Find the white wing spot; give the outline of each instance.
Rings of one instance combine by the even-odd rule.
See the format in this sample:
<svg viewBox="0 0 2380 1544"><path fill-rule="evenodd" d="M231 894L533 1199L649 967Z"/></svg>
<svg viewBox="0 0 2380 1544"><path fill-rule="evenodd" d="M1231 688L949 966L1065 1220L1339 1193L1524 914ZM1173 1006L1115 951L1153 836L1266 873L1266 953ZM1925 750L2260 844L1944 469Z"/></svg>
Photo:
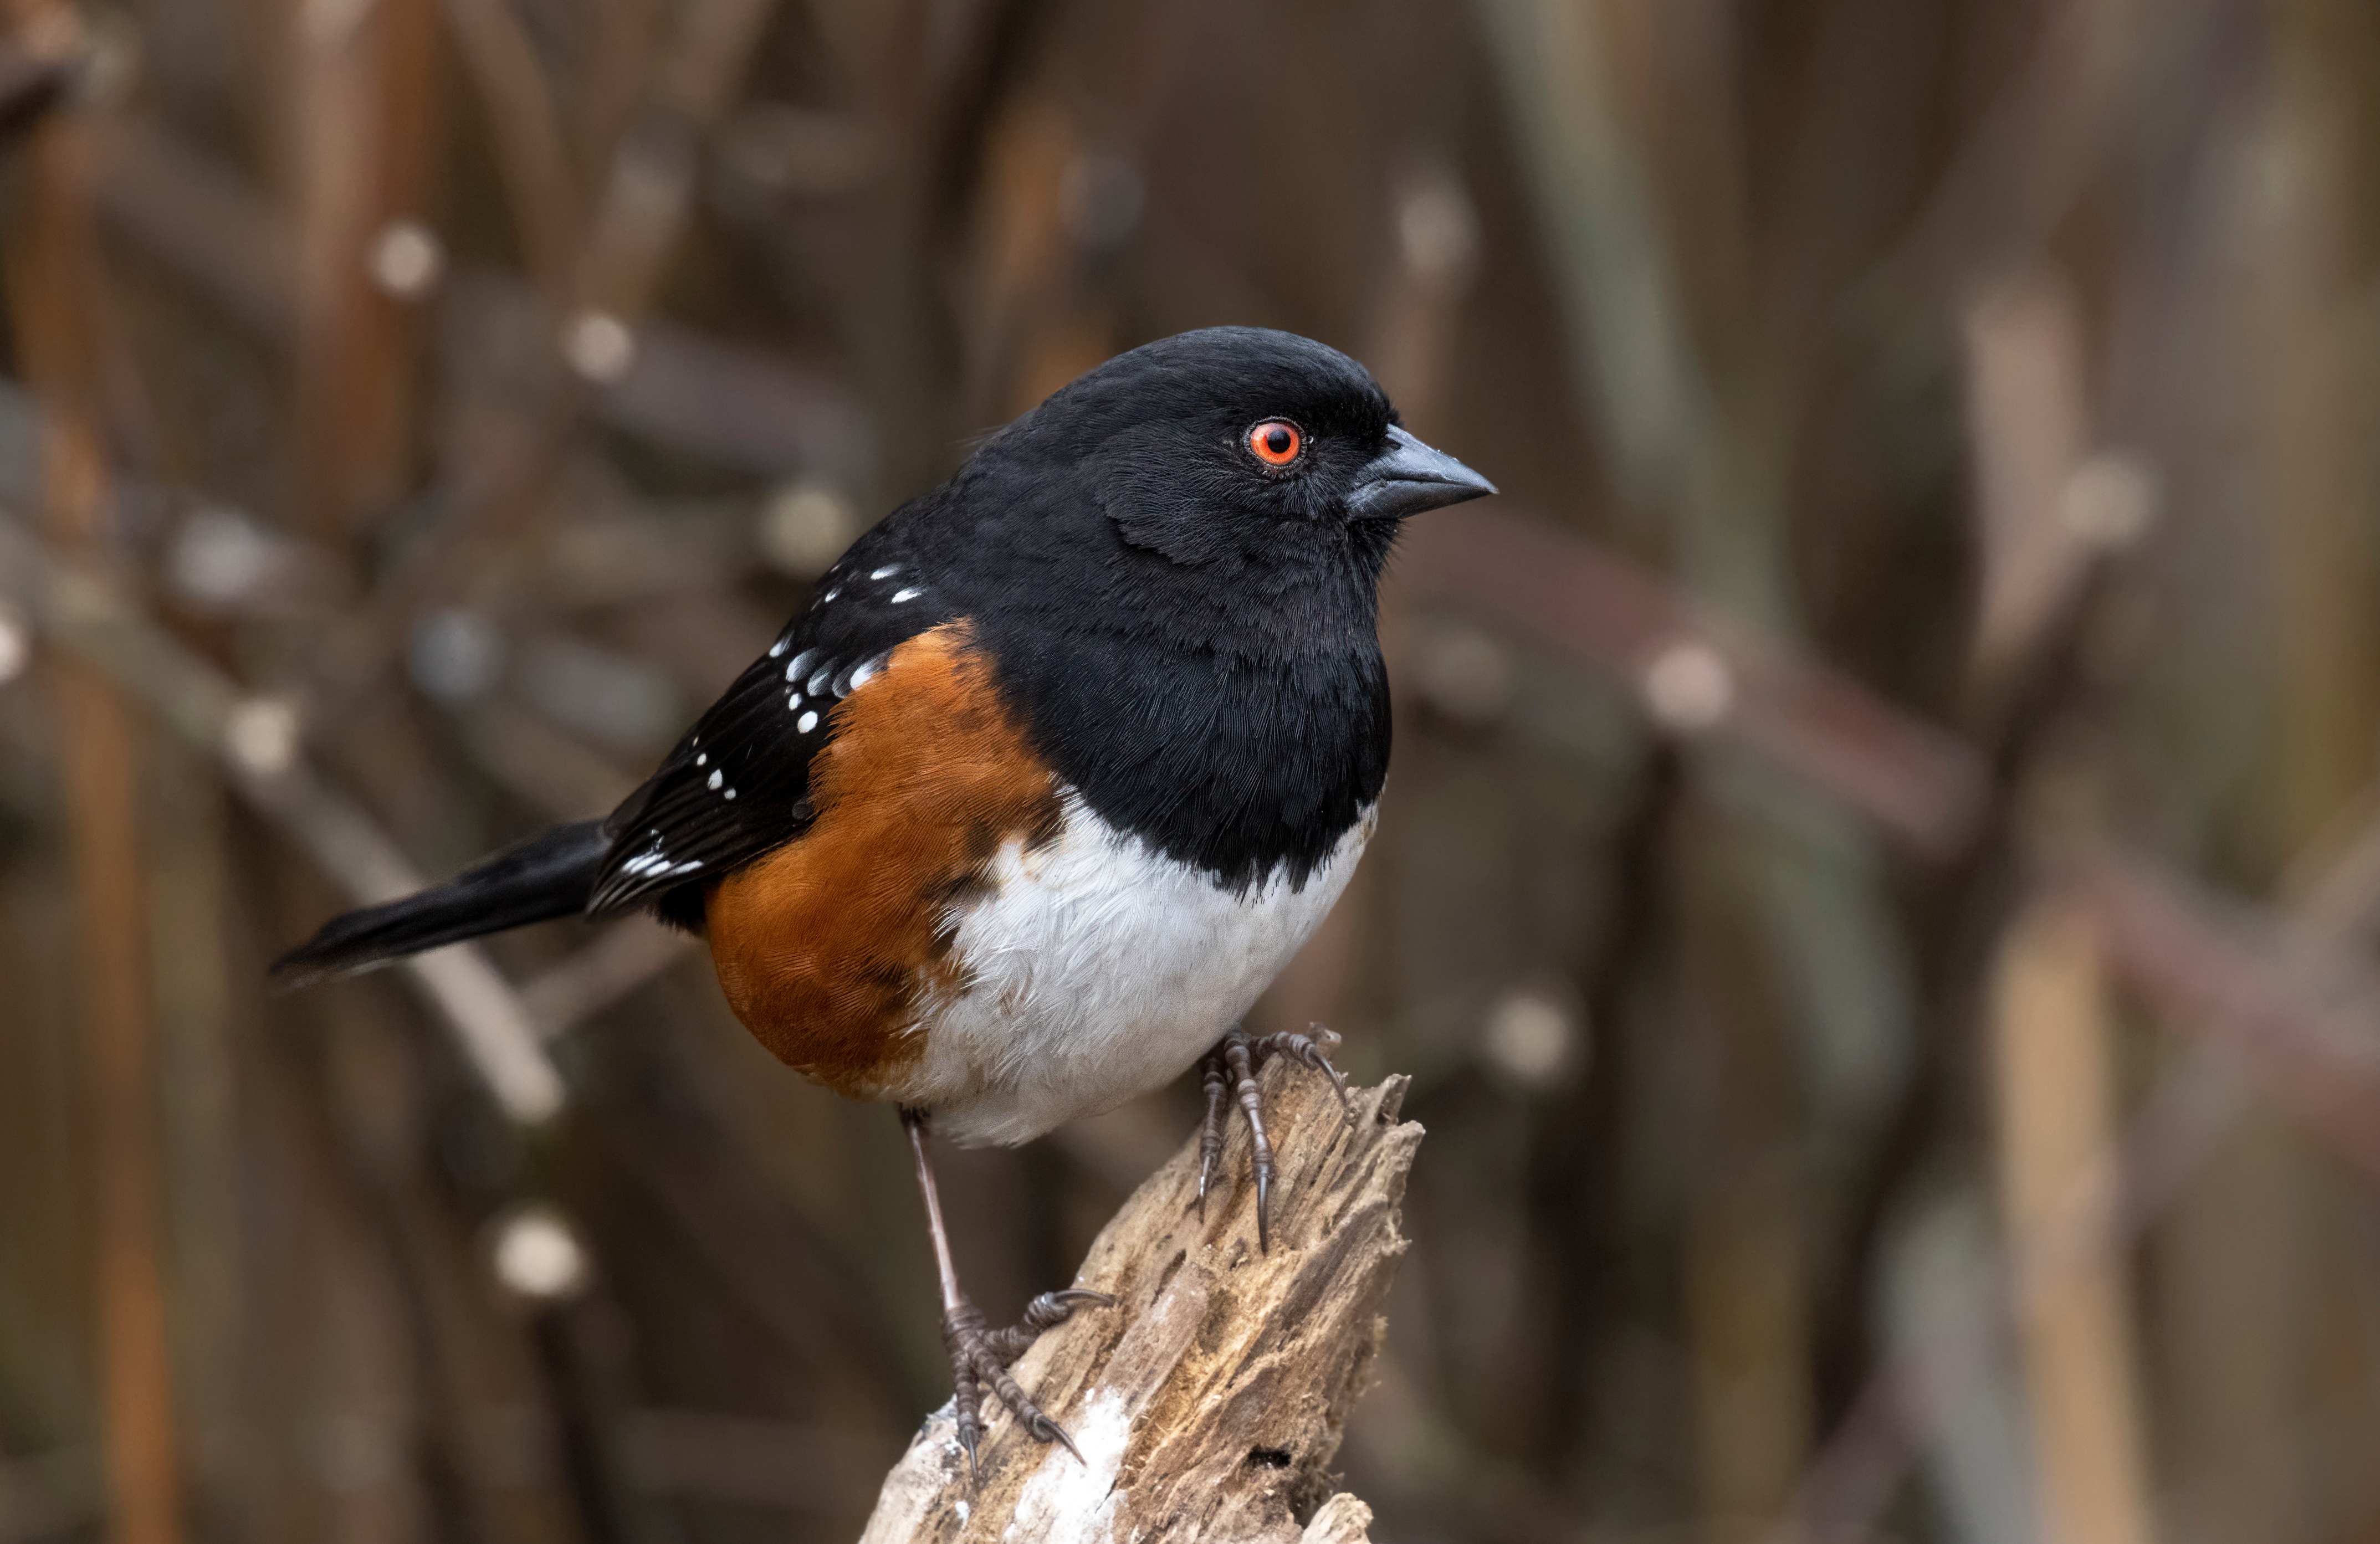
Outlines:
<svg viewBox="0 0 2380 1544"><path fill-rule="evenodd" d="M797 732L808 734L814 729L818 721L818 714L814 711L803 713L797 723Z"/></svg>
<svg viewBox="0 0 2380 1544"><path fill-rule="evenodd" d="M840 595L840 586L827 590L820 599L820 604L832 602Z"/></svg>
<svg viewBox="0 0 2380 1544"><path fill-rule="evenodd" d="M906 587L894 594L891 598L893 604L903 603L915 598L923 593L922 589L916 587Z"/></svg>
<svg viewBox="0 0 2380 1544"><path fill-rule="evenodd" d="M710 773L707 786L713 790L719 790L723 785L723 769L713 769Z"/></svg>
<svg viewBox="0 0 2380 1544"><path fill-rule="evenodd" d="M869 578L873 580L882 580L896 574L899 571L899 566L895 564L882 566L871 572Z"/></svg>
<svg viewBox="0 0 2380 1544"><path fill-rule="evenodd" d="M850 682L851 689L856 690L880 672L884 662L884 657L880 656L862 664L853 672Z"/></svg>
<svg viewBox="0 0 2380 1544"><path fill-rule="evenodd" d="M727 801L732 802L736 798L736 790L731 788L724 790L723 798Z"/></svg>
<svg viewBox="0 0 2380 1544"><path fill-rule="evenodd" d="M814 697L824 694L828 684L833 673L833 667L830 664L821 668L811 676L805 688L808 694Z"/></svg>
<svg viewBox="0 0 2380 1544"><path fill-rule="evenodd" d="M707 766L708 759L707 753L698 754L695 760L695 766L698 767Z"/></svg>
<svg viewBox="0 0 2380 1544"><path fill-rule="evenodd" d="M789 711L797 710L801 706L803 699L800 692L796 691L789 694L786 703L786 706Z"/></svg>
<svg viewBox="0 0 2380 1544"><path fill-rule="evenodd" d="M768 657L774 658L781 657L787 645L787 640L781 638L772 644L768 652Z"/></svg>
<svg viewBox="0 0 2380 1544"><path fill-rule="evenodd" d="M784 678L788 682L797 681L820 651L814 648L805 650L795 657L786 667Z"/></svg>

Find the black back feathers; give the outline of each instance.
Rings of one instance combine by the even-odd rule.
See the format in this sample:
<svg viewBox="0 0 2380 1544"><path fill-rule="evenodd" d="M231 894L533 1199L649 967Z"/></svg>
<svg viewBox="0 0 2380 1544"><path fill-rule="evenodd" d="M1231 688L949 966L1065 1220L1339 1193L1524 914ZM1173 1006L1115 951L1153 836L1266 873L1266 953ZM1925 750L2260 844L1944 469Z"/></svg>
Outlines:
<svg viewBox="0 0 2380 1544"><path fill-rule="evenodd" d="M654 904L666 920L685 926L700 920L699 889L797 836L813 817L808 796L811 760L832 736L837 705L877 675L894 646L952 618L947 587L925 573L902 538L915 505L871 531L821 577L808 604L681 741L652 777L603 823L614 844L604 859L588 907L597 914Z"/></svg>

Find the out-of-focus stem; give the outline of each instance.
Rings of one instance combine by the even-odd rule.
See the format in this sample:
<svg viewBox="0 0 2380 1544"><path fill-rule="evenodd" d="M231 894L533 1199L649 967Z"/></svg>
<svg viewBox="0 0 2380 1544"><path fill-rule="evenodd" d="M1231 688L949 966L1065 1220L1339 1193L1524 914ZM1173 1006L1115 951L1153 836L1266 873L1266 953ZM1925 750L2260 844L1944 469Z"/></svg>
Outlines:
<svg viewBox="0 0 2380 1544"><path fill-rule="evenodd" d="M435 141L435 17L429 0L386 0L347 14L334 7L299 6L288 137L296 242L295 461L303 524L318 537L334 537L382 513L407 491L414 407L410 357L416 321L411 304L373 282L370 254L375 239L395 221L419 217L429 189Z"/></svg>
<svg viewBox="0 0 2380 1544"><path fill-rule="evenodd" d="M179 1471L161 1239L163 1210L141 812L142 726L135 707L110 679L82 660L60 659L53 675L68 842L78 1005L88 1080L91 1194L101 1414L107 1460L109 1537L119 1544L176 1544L182 1535ZM110 537L93 283L98 252L80 183L80 126L66 119L46 124L32 142L8 262L9 295L24 371L44 406L42 495L44 521L56 541L103 560ZM43 6L18 6L17 18L30 27L49 20Z"/></svg>
<svg viewBox="0 0 2380 1544"><path fill-rule="evenodd" d="M2069 900L2034 902L2012 925L1998 960L1990 1022L2002 1203L2010 1235L2021 1241L2056 1227L2099 1167L2115 1139L2114 1047L2101 943L2086 911ZM2143 1544L2152 1538L2131 1321L2119 1257L2105 1250L2045 1285L2020 1307L2018 1328L2030 1405L2043 1536L2048 1539Z"/></svg>

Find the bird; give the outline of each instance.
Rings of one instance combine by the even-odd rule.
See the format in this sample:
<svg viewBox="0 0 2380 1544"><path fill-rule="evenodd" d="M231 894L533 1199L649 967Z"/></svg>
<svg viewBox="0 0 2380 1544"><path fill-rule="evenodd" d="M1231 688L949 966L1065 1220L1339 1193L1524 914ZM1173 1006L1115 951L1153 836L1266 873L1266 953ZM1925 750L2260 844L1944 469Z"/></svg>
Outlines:
<svg viewBox="0 0 2380 1544"><path fill-rule="evenodd" d="M974 1466L988 1389L1036 1440L1075 1445L1007 1370L1038 1336L1106 1295L1074 1287L1036 1297L1014 1329L992 1330L959 1284L930 1162L929 1136L963 1146L1019 1144L1202 1068L1201 1204L1234 1099L1251 1131L1261 1248L1275 1176L1255 1073L1270 1056L1289 1056L1346 1085L1328 1057L1335 1034L1249 1036L1240 1020L1331 909L1372 836L1390 750L1390 694L1378 632L1378 587L1404 519L1496 491L1485 476L1412 435L1366 368L1332 347L1284 331L1217 326L1148 343L1092 368L978 444L948 480L884 517L820 576L804 606L618 809L528 838L418 895L333 918L272 968L295 985L541 920L644 911L705 937L725 1001L762 1046L836 1092L895 1104L908 1134L939 1278L958 1439Z"/></svg>

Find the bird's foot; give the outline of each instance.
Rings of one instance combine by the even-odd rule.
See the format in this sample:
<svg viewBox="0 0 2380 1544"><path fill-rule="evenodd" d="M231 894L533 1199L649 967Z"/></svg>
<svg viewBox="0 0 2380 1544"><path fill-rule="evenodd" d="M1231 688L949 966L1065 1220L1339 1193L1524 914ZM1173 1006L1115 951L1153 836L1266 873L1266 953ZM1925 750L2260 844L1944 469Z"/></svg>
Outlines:
<svg viewBox="0 0 2380 1544"><path fill-rule="evenodd" d="M1112 1306L1115 1300L1107 1294L1079 1287L1042 1294L1028 1304L1018 1324L1001 1330L987 1329L980 1310L965 1298L942 1318L942 1335L953 1366L956 1437L968 1460L971 1483L976 1472L978 1450L985 1430L980 1408L984 1388L988 1387L1037 1441L1060 1442L1079 1460L1082 1455L1068 1433L1028 1396L1007 1369L1042 1333L1064 1321L1079 1305Z"/></svg>
<svg viewBox="0 0 2380 1544"><path fill-rule="evenodd" d="M1287 1055L1328 1077L1350 1122L1354 1118L1345 1080L1326 1055L1342 1042L1339 1034L1318 1024L1310 1027L1314 1033L1281 1032L1253 1038L1236 1025L1201 1061L1202 1082L1207 1103L1200 1143L1200 1169L1197 1195L1200 1215L1222 1150L1227 1120L1226 1092L1232 1093L1249 1126L1257 1190L1257 1211L1260 1250L1269 1250L1269 1205L1278 1170L1264 1123L1262 1099L1255 1075L1274 1055Z"/></svg>

